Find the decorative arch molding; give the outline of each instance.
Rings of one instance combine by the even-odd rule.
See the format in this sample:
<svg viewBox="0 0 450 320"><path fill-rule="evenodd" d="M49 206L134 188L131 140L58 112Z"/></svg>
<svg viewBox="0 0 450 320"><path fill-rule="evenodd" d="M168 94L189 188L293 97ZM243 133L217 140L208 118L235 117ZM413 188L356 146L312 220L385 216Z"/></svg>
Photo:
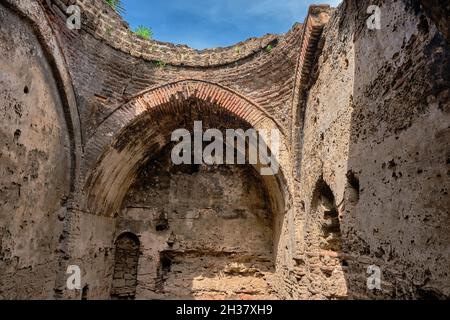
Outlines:
<svg viewBox="0 0 450 320"><path fill-rule="evenodd" d="M310 84L316 62L317 57L321 54L324 43L323 44L322 33L324 28L328 23L331 13L330 5L314 5L309 8L302 34L301 35L301 44L299 50L299 55L294 75L294 88L291 99L292 111L292 119L293 123L291 135L291 141L298 132L294 131L302 130L304 113L304 103L306 93Z"/></svg>
<svg viewBox="0 0 450 320"><path fill-rule="evenodd" d="M276 128L284 135L281 125L265 110L260 106L236 91L219 84L202 80L192 79L184 79L175 82L148 89L139 93L132 97L125 103L118 106L101 121L93 136L88 142L86 146L86 159L88 167L92 167L95 161L109 143L110 144L114 136L122 129L143 113L151 111L168 112L176 112L179 108L181 104L190 99L196 99L214 104L226 110L247 122L254 128L269 127L266 129Z"/></svg>
<svg viewBox="0 0 450 320"><path fill-rule="evenodd" d="M284 133L278 123L262 108L245 97L223 86L202 80L186 79L144 91L119 106L103 119L92 138L88 141L85 151L86 166L85 201L83 205L83 209L93 214L99 215L112 216L117 213L127 190L132 183L137 170L144 162L153 156L169 142L172 130L180 128L176 125L185 112L197 107L199 118L215 117L225 124L232 118L245 126L240 128L249 128L270 130L275 129L280 131L281 143L279 161L281 175L264 179L266 184L279 191L277 185L290 186L290 177L286 174L290 172L290 157ZM281 202L275 206L284 208L285 204ZM289 187L280 193L289 192ZM273 196L280 199L281 195Z"/></svg>
<svg viewBox="0 0 450 320"><path fill-rule="evenodd" d="M215 103L236 114L241 117L245 115L244 119L250 123L254 124L251 120L257 121L259 117L263 115L275 122L280 129L283 127L263 108L243 95L238 92L218 83L199 79L183 79L177 81L147 89L131 97L126 103L122 104L116 108L101 121L100 126L119 110L127 108L132 101L138 99L142 100L147 99L150 103L145 106L150 107L154 107L163 103L168 103L173 97L178 98L197 98ZM255 118L250 118L250 114L245 111L250 111L253 109L258 110L261 114L254 113ZM154 96L155 99L148 100ZM232 100L233 96L236 99Z"/></svg>

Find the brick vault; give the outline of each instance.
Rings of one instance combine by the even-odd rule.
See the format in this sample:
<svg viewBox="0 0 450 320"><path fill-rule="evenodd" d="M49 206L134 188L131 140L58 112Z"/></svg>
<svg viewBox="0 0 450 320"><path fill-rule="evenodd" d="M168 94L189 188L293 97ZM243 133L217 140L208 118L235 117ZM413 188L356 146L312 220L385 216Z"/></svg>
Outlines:
<svg viewBox="0 0 450 320"><path fill-rule="evenodd" d="M381 30L372 30L366 25L368 1L344 0L340 7L311 6L304 23L295 25L285 34L252 38L230 47L198 51L185 46L143 39L131 33L123 19L102 0L2 0L0 8L0 299L105 299L361 299L372 298L413 299L450 298L450 222L449 217L450 133L449 76L450 72L448 6L431 1L373 1L383 12ZM278 130L281 136L277 175L259 176L258 165L174 165L170 159L172 131L181 128L191 130L195 121L202 121L204 128ZM81 14L81 29L71 30L66 26L68 5L78 4ZM72 291L66 284L68 266L78 266L81 271L81 287ZM367 287L367 271L376 267L381 271L381 284L376 290Z"/></svg>

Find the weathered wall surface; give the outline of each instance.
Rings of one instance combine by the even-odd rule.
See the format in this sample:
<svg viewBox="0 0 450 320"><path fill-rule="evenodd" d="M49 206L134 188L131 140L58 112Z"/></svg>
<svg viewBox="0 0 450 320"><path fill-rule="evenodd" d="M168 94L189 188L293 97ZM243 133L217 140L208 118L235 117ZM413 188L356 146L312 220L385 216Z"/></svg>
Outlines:
<svg viewBox="0 0 450 320"><path fill-rule="evenodd" d="M383 24L389 32L385 35L368 33L368 29L355 36L355 85L353 93L354 107L350 137L348 168L358 176L361 182L360 202L347 215L347 223L353 227L348 233L351 244L347 250L369 252L373 262L381 267L383 271L383 280L387 282L382 293L385 297L400 298L441 298L450 296L450 276L447 269L450 264L449 212L450 202L448 191L450 186L448 158L450 147L450 99L450 55L449 44L431 21L419 10L417 3L400 2L384 5L385 17ZM353 285L349 276L349 290L356 295L362 290ZM350 269L350 273L357 273L358 269ZM367 219L363 218L368 212L372 213ZM375 61L369 65L366 61ZM405 28L400 32L399 26Z"/></svg>
<svg viewBox="0 0 450 320"><path fill-rule="evenodd" d="M273 251L272 217L266 195L259 178L251 167L243 166L225 166L212 167L195 165L175 166L171 163L170 154L172 148L166 147L158 157L150 162L140 170L140 174L125 199L124 208L117 221L117 233L131 231L139 236L141 241L137 291L136 299L186 298L231 299L241 298L252 299L272 297L269 284L274 272Z"/></svg>
<svg viewBox="0 0 450 320"><path fill-rule="evenodd" d="M173 146L169 142L172 131L181 128L186 128L191 132L194 120L203 120L204 129L211 128L248 128L249 124L217 105L191 98L187 99L180 99L174 106L172 101L150 111L138 116L122 130L120 134L113 142L106 155L102 157L91 183L94 187L89 197L89 203L94 210L106 215L110 215L114 220L114 212L120 213L110 205L119 199L119 203L126 194L134 179L138 179L139 168L145 165L146 159L152 159L162 147L170 150ZM282 219L284 211L284 201L282 191L273 176L265 178L264 186L271 191L265 195L264 201L271 203L271 210L278 218ZM185 188L194 189L201 194L197 196L205 196L208 192L195 189L196 183L193 179L185 183ZM145 263L140 272L147 277L155 278L154 268L151 272ZM153 103L153 99L162 99L157 94L155 98L142 98L137 101L149 101L147 105ZM143 245L152 246L155 241L151 238L141 242ZM160 206L170 207L170 203L164 202ZM222 201L216 196L214 199L218 204ZM209 190L214 190L214 184L210 183ZM108 283L110 276L102 281ZM161 184L161 188L171 188ZM152 280L148 280L143 280L144 284ZM140 215L134 218L139 221ZM151 288L151 281L149 290L156 290ZM261 183L253 180L253 183ZM240 193L236 189L237 196ZM130 228L135 224L129 224ZM274 238L270 236L270 242ZM252 182L248 182L249 187ZM221 224L226 224L220 220ZM121 227L126 228L126 224ZM122 191L126 192L123 196Z"/></svg>
<svg viewBox="0 0 450 320"><path fill-rule="evenodd" d="M27 298L51 298L54 293L55 278L58 271L57 252L64 214L63 205L69 194L69 139L62 109L62 104L52 72L42 48L31 27L15 13L0 4L0 114L0 282L0 299Z"/></svg>
<svg viewBox="0 0 450 320"><path fill-rule="evenodd" d="M0 298L96 298L125 297L253 298L308 299L380 298L448 298L450 254L449 223L449 57L447 8L439 12L435 0L367 1L346 0L335 12L326 7L312 7L304 24L297 24L288 33L248 40L231 47L199 51L183 46L144 40L130 33L122 19L102 0L6 1L10 9L0 5L0 111L0 274ZM199 119L221 129L238 126L281 130L280 175L258 179L248 167L175 168L167 165L167 145L172 131ZM135 252L128 259L116 240L123 231L139 235L139 255L137 272ZM67 264L80 265L84 295L78 290L65 290ZM66 6L76 2L82 9L82 30L69 30L66 26ZM381 6L382 30L368 30L366 9L371 3ZM382 291L367 291L367 269L369 265L381 267Z"/></svg>
<svg viewBox="0 0 450 320"><path fill-rule="evenodd" d="M302 227L304 236L299 239L299 274L305 274L300 284L307 286L307 298L347 297L356 298L424 298L449 296L448 266L450 262L448 177L449 127L449 47L431 20L420 11L418 2L400 2L378 1L382 11L382 29L378 31L365 28L365 11L369 3L365 1L345 1L326 29L324 50L320 60L318 79L309 93L306 111L300 187L305 209L298 213L297 225ZM343 245L337 250L331 250L320 245L320 238L325 236L314 203L317 196L317 184L322 178L332 191L334 199L328 206L338 211ZM382 291L368 291L366 285L366 270L370 264L382 268ZM339 262L330 275L328 265ZM319 192L321 198L327 198L325 194Z"/></svg>

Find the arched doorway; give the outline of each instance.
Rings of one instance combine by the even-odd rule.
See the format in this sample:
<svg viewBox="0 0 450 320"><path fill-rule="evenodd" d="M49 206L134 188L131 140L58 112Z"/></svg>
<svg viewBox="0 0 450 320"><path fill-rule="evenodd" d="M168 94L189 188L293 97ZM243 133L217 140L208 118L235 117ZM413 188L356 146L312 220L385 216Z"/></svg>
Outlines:
<svg viewBox="0 0 450 320"><path fill-rule="evenodd" d="M129 300L135 298L137 281L137 277L139 258L140 241L136 235L132 233L127 232L120 235L116 240L115 253L115 263L113 277L111 296L114 299Z"/></svg>

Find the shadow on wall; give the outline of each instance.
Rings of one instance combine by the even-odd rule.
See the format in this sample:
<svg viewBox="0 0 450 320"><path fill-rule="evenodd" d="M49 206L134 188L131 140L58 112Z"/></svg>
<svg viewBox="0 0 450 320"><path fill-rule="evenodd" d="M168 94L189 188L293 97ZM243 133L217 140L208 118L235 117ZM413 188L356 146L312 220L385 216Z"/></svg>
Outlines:
<svg viewBox="0 0 450 320"><path fill-rule="evenodd" d="M348 264L347 257L342 252L342 239L341 222L342 218L341 211L341 207L337 205L335 197L329 185L328 185L321 176L317 181L313 190L310 211L306 221L306 249L308 258L307 263L308 270L315 282L309 285L309 290L315 290L314 287L322 287L316 293L330 299L345 299L347 296L347 287L344 273L347 269Z"/></svg>

